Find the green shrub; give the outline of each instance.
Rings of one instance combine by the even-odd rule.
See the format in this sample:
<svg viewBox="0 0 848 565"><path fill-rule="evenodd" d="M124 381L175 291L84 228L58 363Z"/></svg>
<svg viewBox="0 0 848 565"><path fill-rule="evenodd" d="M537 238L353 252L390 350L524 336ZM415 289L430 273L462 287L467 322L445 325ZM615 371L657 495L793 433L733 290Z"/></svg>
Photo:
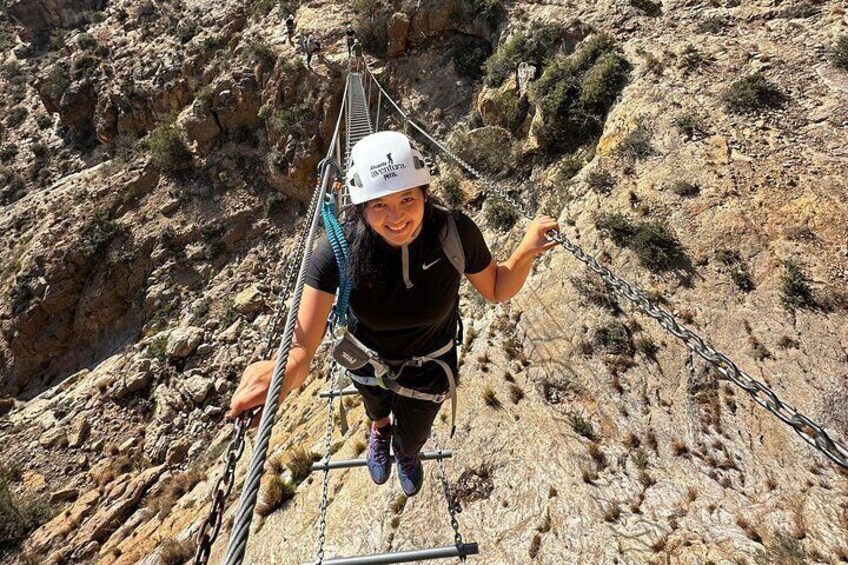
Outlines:
<svg viewBox="0 0 848 565"><path fill-rule="evenodd" d="M496 107L496 111L492 112L494 120L488 121L484 120L484 124L499 126L511 131L515 131L521 124L526 116L527 108L526 100L520 96L516 90L510 89L491 91L488 96L491 103Z"/></svg>
<svg viewBox="0 0 848 565"><path fill-rule="evenodd" d="M198 30L198 26L193 20L183 20L177 27L177 36L182 44L186 44L194 38Z"/></svg>
<svg viewBox="0 0 848 565"><path fill-rule="evenodd" d="M110 219L107 212L98 209L94 214L90 221L88 221L82 231L81 238L78 244L79 251L86 257L91 258L101 254L109 246L113 239L121 233L123 228L116 222Z"/></svg>
<svg viewBox="0 0 848 565"><path fill-rule="evenodd" d="M23 106L16 106L11 108L6 115L5 120L6 125L11 128L14 128L20 125L26 119L28 112Z"/></svg>
<svg viewBox="0 0 848 565"><path fill-rule="evenodd" d="M586 109L598 115L604 115L616 99L626 83L630 69L629 63L620 54L609 52L601 56L598 60L587 72L583 80L583 85L579 100Z"/></svg>
<svg viewBox="0 0 848 565"><path fill-rule="evenodd" d="M650 360L656 361L656 356L659 351L659 346L649 337L640 337L636 342L636 350L646 358Z"/></svg>
<svg viewBox="0 0 848 565"><path fill-rule="evenodd" d="M144 357L151 359L155 359L161 362L165 362L167 359L167 351L168 335L161 335L152 340L152 341L147 347Z"/></svg>
<svg viewBox="0 0 848 565"><path fill-rule="evenodd" d="M457 170L450 170L439 176L434 184L437 191L447 205L452 208L459 208L464 204L465 196L461 187L462 176Z"/></svg>
<svg viewBox="0 0 848 565"><path fill-rule="evenodd" d="M564 29L557 25L543 24L534 21L527 30L517 32L510 36L484 64L485 72L485 83L489 86L498 86L508 77L514 74L520 62L527 62L534 65L538 68L557 50L564 36Z"/></svg>
<svg viewBox="0 0 848 565"><path fill-rule="evenodd" d="M76 39L77 46L81 49L86 50L91 50L97 47L98 43L89 33L83 32L78 35Z"/></svg>
<svg viewBox="0 0 848 565"><path fill-rule="evenodd" d="M620 143L616 146L615 151L618 155L631 162L634 162L645 158L651 155L654 151L651 144L652 130L643 122L639 122L636 126L626 134Z"/></svg>
<svg viewBox="0 0 848 565"><path fill-rule="evenodd" d="M475 18L481 19L494 28L506 15L502 0L467 0L471 6Z"/></svg>
<svg viewBox="0 0 848 565"><path fill-rule="evenodd" d="M689 114L685 114L675 118L673 122L678 131L688 139L692 139L697 136L704 135L707 131L706 125L697 117Z"/></svg>
<svg viewBox="0 0 848 565"><path fill-rule="evenodd" d="M207 51L216 51L220 49L225 45L221 37L217 35L214 34L206 36L203 40L202 43L203 48Z"/></svg>
<svg viewBox="0 0 848 565"><path fill-rule="evenodd" d="M30 148L33 154L36 159L42 159L47 156L49 152L49 148L43 141L37 141L32 144Z"/></svg>
<svg viewBox="0 0 848 565"><path fill-rule="evenodd" d="M13 497L6 479L0 479L0 547L15 548L28 536L30 532L48 521L56 511L44 496L40 495L25 494L19 497Z"/></svg>
<svg viewBox="0 0 848 565"><path fill-rule="evenodd" d="M749 273L740 267L735 267L731 269L731 277L735 285L743 292L749 292L755 289L755 285L752 278Z"/></svg>
<svg viewBox="0 0 848 565"><path fill-rule="evenodd" d="M286 199L281 193L274 191L266 197L265 204L265 212L268 217L274 216L285 209Z"/></svg>
<svg viewBox="0 0 848 565"><path fill-rule="evenodd" d="M312 124L317 117L318 99L314 94L310 94L302 101L284 109L275 111L271 116L267 123L274 130L286 134L292 134L296 137L304 137Z"/></svg>
<svg viewBox="0 0 848 565"><path fill-rule="evenodd" d="M706 18L700 22L696 27L697 33L710 34L720 34L727 26L727 22L720 16L715 15Z"/></svg>
<svg viewBox="0 0 848 565"><path fill-rule="evenodd" d="M7 163L14 159L19 153L18 146L14 143L9 143L0 147L0 162Z"/></svg>
<svg viewBox="0 0 848 565"><path fill-rule="evenodd" d="M670 190L675 194L680 196L689 197L697 196L700 192L701 188L698 184L689 181L681 180L675 180L670 186Z"/></svg>
<svg viewBox="0 0 848 565"><path fill-rule="evenodd" d="M784 263L786 271L781 280L782 301L787 308L814 308L818 305L809 280L800 263L794 260L789 260Z"/></svg>
<svg viewBox="0 0 848 565"><path fill-rule="evenodd" d="M249 59L254 62L259 64L263 69L268 70L273 69L276 62L277 57L273 50L264 42L256 40L248 40L246 44L245 52Z"/></svg>
<svg viewBox="0 0 848 565"><path fill-rule="evenodd" d="M725 103L729 110L739 113L750 112L767 108L777 108L782 106L786 100L785 94L775 85L766 79L762 72L757 72L734 83L724 95Z"/></svg>
<svg viewBox="0 0 848 565"><path fill-rule="evenodd" d="M173 172L185 169L191 165L192 155L182 138L180 130L173 121L169 121L160 124L149 134L147 142L154 165L162 172Z"/></svg>
<svg viewBox="0 0 848 565"><path fill-rule="evenodd" d="M598 168L591 171L586 175L586 182L588 187L597 194L605 195L609 195L615 186L615 180L611 173L607 170Z"/></svg>
<svg viewBox="0 0 848 565"><path fill-rule="evenodd" d="M508 204L498 197L488 197L484 209L484 216L488 224L499 230L506 231L512 229L519 217L517 212Z"/></svg>
<svg viewBox="0 0 848 565"><path fill-rule="evenodd" d="M632 357L635 352L635 346L629 330L623 323L615 321L603 325L597 328L594 333L593 339L593 343L602 348L607 352L614 355L624 355Z"/></svg>
<svg viewBox="0 0 848 565"><path fill-rule="evenodd" d="M36 118L36 122L37 126L41 129L45 129L53 125L53 120L52 116L45 114L39 114Z"/></svg>
<svg viewBox="0 0 848 565"><path fill-rule="evenodd" d="M662 6L660 2L655 3L650 0L630 0L630 5L644 13L646 15L652 17L659 17L662 13Z"/></svg>
<svg viewBox="0 0 848 565"><path fill-rule="evenodd" d="M581 278L573 277L570 281L580 296L589 303L606 309L617 315L621 312L615 296L611 287L599 277L588 273Z"/></svg>
<svg viewBox="0 0 848 565"><path fill-rule="evenodd" d="M358 16L354 26L357 31L357 36L365 51L377 57L384 57L387 51L388 41L388 21L394 10L381 0L355 0L351 7Z"/></svg>
<svg viewBox="0 0 848 565"><path fill-rule="evenodd" d="M450 146L461 158L477 168L485 175L492 176L503 176L509 174L515 167L517 158L511 134L506 130L497 126L487 126L469 131L459 129L453 135L450 141Z"/></svg>
<svg viewBox="0 0 848 565"><path fill-rule="evenodd" d="M673 263L682 258L682 250L679 243L669 230L666 225L658 221L633 222L621 213L600 214L595 221L595 225L600 231L608 233L616 245L629 248L635 252L644 266L655 272L670 269Z"/></svg>
<svg viewBox="0 0 848 565"><path fill-rule="evenodd" d="M681 68L688 73L693 72L697 70L706 64L707 60L706 58L698 49L691 45L687 45L684 49L680 56L680 68Z"/></svg>
<svg viewBox="0 0 848 565"><path fill-rule="evenodd" d="M576 414L572 414L569 418L569 421L574 431L578 434L590 440L594 440L596 438L596 434L590 422L589 422L582 417Z"/></svg>
<svg viewBox="0 0 848 565"><path fill-rule="evenodd" d="M540 143L549 154L572 151L599 135L607 113L626 82L630 69L629 63L613 51L614 43L607 36L597 35L585 41L576 52L567 58L555 58L546 65L540 79L533 84L532 94L542 112L543 122L533 130Z"/></svg>
<svg viewBox="0 0 848 565"><path fill-rule="evenodd" d="M840 69L848 71L848 34L845 34L838 38L832 52L831 59L834 66Z"/></svg>

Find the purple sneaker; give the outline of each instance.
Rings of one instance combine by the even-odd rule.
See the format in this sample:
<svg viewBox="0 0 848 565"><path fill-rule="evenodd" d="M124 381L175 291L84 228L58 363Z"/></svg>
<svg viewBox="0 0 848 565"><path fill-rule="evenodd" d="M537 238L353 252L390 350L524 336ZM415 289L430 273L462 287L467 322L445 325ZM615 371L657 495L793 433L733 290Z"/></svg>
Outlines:
<svg viewBox="0 0 848 565"><path fill-rule="evenodd" d="M423 482L423 467L420 458L418 454L406 455L402 453L396 452L397 464L397 469L400 482L403 491L407 497L413 496L419 492Z"/></svg>
<svg viewBox="0 0 848 565"><path fill-rule="evenodd" d="M383 428L378 428L374 422L372 425L366 457L367 466L373 482L379 485L384 483L389 479L391 468L390 456L391 432L391 425L388 425Z"/></svg>

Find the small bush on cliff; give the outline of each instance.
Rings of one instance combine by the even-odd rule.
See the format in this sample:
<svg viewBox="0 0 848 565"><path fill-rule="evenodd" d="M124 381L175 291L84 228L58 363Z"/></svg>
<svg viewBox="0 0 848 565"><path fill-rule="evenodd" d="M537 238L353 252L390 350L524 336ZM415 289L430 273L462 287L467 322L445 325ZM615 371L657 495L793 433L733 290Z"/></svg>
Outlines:
<svg viewBox="0 0 848 565"><path fill-rule="evenodd" d="M734 83L725 94L724 98L727 106L731 111L738 113L752 112L758 110L769 108L776 108L782 106L786 99L785 94L775 85L766 79L762 73L757 72Z"/></svg>
<svg viewBox="0 0 848 565"><path fill-rule="evenodd" d="M534 22L528 30L516 32L485 62L485 83L489 86L498 86L508 77L516 72L518 65L523 61L534 65L538 68L542 66L547 58L553 55L562 40L563 29L556 25L547 25Z"/></svg>
<svg viewBox="0 0 848 565"><path fill-rule="evenodd" d="M183 140L179 128L170 120L160 124L149 134L147 142L154 165L163 172L173 172L187 168L191 165L192 155Z"/></svg>
<svg viewBox="0 0 848 565"><path fill-rule="evenodd" d="M14 143L8 143L10 144L3 145L0 149L0 162L7 163L14 159L19 153L18 146Z"/></svg>
<svg viewBox="0 0 848 565"><path fill-rule="evenodd" d="M100 254L106 249L114 238L122 231L122 227L116 222L110 219L105 211L96 211L91 219L84 228L78 244L79 251L85 256L90 258Z"/></svg>
<svg viewBox="0 0 848 565"><path fill-rule="evenodd" d="M507 231L511 229L515 224L519 217L513 208L501 199L496 197L492 197L487 199L484 211L484 216L487 222L498 230Z"/></svg>
<svg viewBox="0 0 848 565"><path fill-rule="evenodd" d="M0 477L0 549L5 547L12 548L17 547L27 536L30 532L43 524L51 518L55 510L43 496L27 494L17 497L13 497L8 480Z"/></svg>
<svg viewBox="0 0 848 565"><path fill-rule="evenodd" d="M491 46L488 41L481 40L473 37L463 37L454 47L452 51L451 58L456 72L459 76L468 78L474 81L480 80L484 74L483 66L492 53Z"/></svg>
<svg viewBox="0 0 848 565"><path fill-rule="evenodd" d="M558 57L546 65L541 78L533 86L533 96L542 112L543 122L534 129L540 143L550 156L574 150L599 134L607 113L626 83L630 69L629 63L614 51L616 45L608 36L596 35L586 40L576 52L567 58Z"/></svg>
<svg viewBox="0 0 848 565"><path fill-rule="evenodd" d="M598 229L609 234L617 245L629 248L635 252L644 266L653 271L661 271L670 268L676 260L681 259L682 251L680 244L664 223L657 221L633 222L619 212L610 214L602 214L595 220L595 224Z"/></svg>
<svg viewBox="0 0 848 565"><path fill-rule="evenodd" d="M25 107L20 106L16 106L10 109L6 115L5 120L6 125L11 128L14 128L20 125L25 119L28 113Z"/></svg>
<svg viewBox="0 0 848 565"><path fill-rule="evenodd" d="M786 271L781 281L782 301L787 308L814 308L818 305L812 289L809 280L800 263L794 260L789 260L784 263Z"/></svg>
<svg viewBox="0 0 848 565"><path fill-rule="evenodd" d="M630 5L642 12L647 16L656 17L660 16L662 13L662 7L661 3L656 3L649 0L630 0Z"/></svg>
<svg viewBox="0 0 848 565"><path fill-rule="evenodd" d="M834 47L833 52L831 57L833 65L840 69L848 71L848 33L839 37Z"/></svg>

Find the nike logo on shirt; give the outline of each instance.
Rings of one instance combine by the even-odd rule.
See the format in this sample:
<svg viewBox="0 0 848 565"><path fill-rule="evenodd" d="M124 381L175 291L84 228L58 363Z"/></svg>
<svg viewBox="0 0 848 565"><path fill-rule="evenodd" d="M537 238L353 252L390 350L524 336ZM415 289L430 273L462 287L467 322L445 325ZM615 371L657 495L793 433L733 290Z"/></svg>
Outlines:
<svg viewBox="0 0 848 565"><path fill-rule="evenodd" d="M428 264L425 263L421 265L423 270L427 270L431 267L437 263L442 259L440 258L439 258L434 261Z"/></svg>

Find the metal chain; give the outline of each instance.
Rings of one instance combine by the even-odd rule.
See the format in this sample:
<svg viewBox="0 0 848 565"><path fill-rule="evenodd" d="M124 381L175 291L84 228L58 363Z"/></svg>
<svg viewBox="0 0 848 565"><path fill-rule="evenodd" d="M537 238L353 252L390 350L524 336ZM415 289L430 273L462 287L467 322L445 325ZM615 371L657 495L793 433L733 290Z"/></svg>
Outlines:
<svg viewBox="0 0 848 565"><path fill-rule="evenodd" d="M459 524L456 516L461 510L449 484L445 470L443 458L436 459L439 478L441 483L448 507L451 526L454 532L454 539L457 546L463 545L463 539L459 529ZM436 433L435 428L431 428L431 437L436 451L441 451ZM462 563L466 563L466 557L461 555L460 559Z"/></svg>
<svg viewBox="0 0 848 565"><path fill-rule="evenodd" d="M329 477L330 471L328 467L323 470L322 493L322 497L318 527L318 533L315 565L319 565L323 562L326 524L326 517L329 500L328 490L329 484ZM334 429L333 406L333 396L329 395L327 401L327 425L326 430L324 463L328 463L332 453L332 436ZM334 374L333 390L341 390L340 382L340 374L341 368L337 366L334 361L331 370ZM340 396L340 403L343 399Z"/></svg>
<svg viewBox="0 0 848 565"><path fill-rule="evenodd" d="M680 340L691 350L710 363L721 375L743 389L758 403L795 431L806 442L819 450L838 465L848 469L848 447L832 439L829 434L809 418L781 400L772 390L737 366L731 359L716 350L697 334L682 325L667 311L651 302L644 293L599 264L597 260L568 239L564 234L552 229L547 235L553 241L557 242L597 274L621 296L627 299L644 313L655 320L666 330ZM481 174L410 119L385 92L374 77L369 73L376 86L383 92L390 103L412 126L437 147L496 194L527 218L533 218L528 210L514 198Z"/></svg>
<svg viewBox="0 0 848 565"><path fill-rule="evenodd" d="M205 565L210 557L212 546L220 531L223 523L223 518L226 507L226 500L230 495L234 485L236 464L244 452L246 435L250 423L256 411L250 411L242 414L234 422L234 433L226 452L224 470L216 482L211 494L212 502L209 514L200 527L197 537L197 549L193 561L194 565Z"/></svg>

